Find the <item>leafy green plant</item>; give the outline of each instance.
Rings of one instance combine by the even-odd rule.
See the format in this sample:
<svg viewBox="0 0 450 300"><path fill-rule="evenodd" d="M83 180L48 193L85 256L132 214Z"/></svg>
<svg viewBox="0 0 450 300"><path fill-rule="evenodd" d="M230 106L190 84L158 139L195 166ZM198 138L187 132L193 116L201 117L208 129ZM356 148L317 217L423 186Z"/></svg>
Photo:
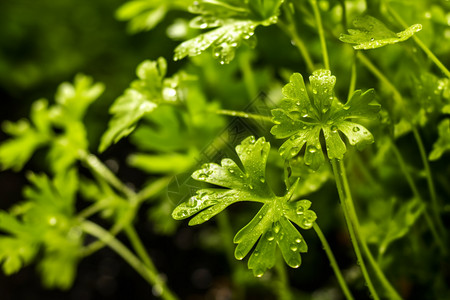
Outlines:
<svg viewBox="0 0 450 300"><path fill-rule="evenodd" d="M185 287L187 273L170 271L181 266L177 256L184 258L183 269L193 269L184 244L193 244L201 260L212 252L227 264L226 271L200 270L190 280L217 272L226 272L231 299L261 298L259 291L278 299L322 299L339 292L347 299L409 299L420 298L447 299L450 295L447 283L449 188L448 152L450 148L448 44L448 4L444 1L306 1L182 0L164 1L134 0L124 3L116 12L117 19L127 21L131 33L151 30L158 42L174 50L154 60L146 59L136 67L136 77L109 106L110 120L100 120L105 130L100 138L88 117L99 112L109 89L108 84L97 83L90 77L78 74L72 83L63 82L57 90L54 102L41 98L31 105L30 118L3 122L3 131L11 136L0 143L0 168L17 172L26 169L30 185L23 189L23 201L0 210L0 262L5 274L12 275L35 263L45 287L69 290L76 284L78 264L104 247L112 249L152 287L153 296L165 299L188 298L198 292L215 294L212 284L199 284L197 290ZM155 264L152 255L161 249L173 264ZM318 268L326 258L332 268ZM152 233L144 230L151 223Z"/></svg>

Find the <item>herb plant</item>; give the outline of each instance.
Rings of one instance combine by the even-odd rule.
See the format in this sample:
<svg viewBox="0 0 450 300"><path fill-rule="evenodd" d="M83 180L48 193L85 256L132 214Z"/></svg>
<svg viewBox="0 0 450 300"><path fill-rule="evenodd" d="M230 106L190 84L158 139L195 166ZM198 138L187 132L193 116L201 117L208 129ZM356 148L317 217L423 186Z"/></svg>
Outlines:
<svg viewBox="0 0 450 300"><path fill-rule="evenodd" d="M128 22L129 32L162 32L166 39L154 41L172 49L163 56L144 60L136 67L136 78L109 103L109 118L98 120L105 132L99 138L86 116L101 110L95 104L107 101L108 86L80 73L73 81L60 84L52 102L42 98L32 103L29 118L3 122L3 131L10 136L0 143L0 166L5 172L28 170L22 200L0 211L0 261L4 274L12 275L35 263L44 287L68 290L77 285L77 267L88 257L108 246L150 285L154 298L183 299L200 292L219 298L211 282L196 289L187 286L179 261L160 266L151 253L158 250L176 249L165 254L184 257L183 267L189 269L189 257L178 241L185 231L196 233L183 243L196 243L195 251L207 255L211 251L218 253L222 270L207 270L208 274L224 272L230 283L226 288L232 300L262 297L284 299L450 299L448 265L449 179L448 154L450 147L450 72L447 67L450 55L449 1L279 0L176 0L166 1L130 0L117 9L116 18ZM139 178L134 183L116 169L124 165ZM127 154L124 160L109 159L119 149ZM331 267L317 267L326 259ZM151 223L152 233L141 229Z"/></svg>

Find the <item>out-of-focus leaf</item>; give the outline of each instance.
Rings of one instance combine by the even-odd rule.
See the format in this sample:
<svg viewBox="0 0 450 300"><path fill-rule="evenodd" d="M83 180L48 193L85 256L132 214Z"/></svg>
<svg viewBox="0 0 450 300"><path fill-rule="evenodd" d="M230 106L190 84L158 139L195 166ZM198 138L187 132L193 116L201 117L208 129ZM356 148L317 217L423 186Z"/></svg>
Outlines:
<svg viewBox="0 0 450 300"><path fill-rule="evenodd" d="M14 137L8 140L7 140L0 145L0 165L1 169L9 169L11 168L17 171L23 168L24 164L28 161L37 149L47 144L51 139L49 114L46 100L38 100L33 104L31 112L31 118L32 124L27 120L24 119L20 120L16 123L6 121L3 125L3 130Z"/></svg>
<svg viewBox="0 0 450 300"><path fill-rule="evenodd" d="M378 245L378 250L381 255L385 254L387 249L390 244L406 235L424 211L425 207L418 199L413 199L405 203L397 206L395 200L389 202L383 201L378 204L373 206L377 209L373 213L378 214L375 221L371 221L363 225L362 232L367 242ZM398 207L396 211L394 211L395 207Z"/></svg>
<svg viewBox="0 0 450 300"><path fill-rule="evenodd" d="M429 155L429 159L433 161L440 159L442 155L446 152L450 150L450 119L446 119L442 121L441 121L439 125L438 126L439 137L437 141L433 144L433 149Z"/></svg>

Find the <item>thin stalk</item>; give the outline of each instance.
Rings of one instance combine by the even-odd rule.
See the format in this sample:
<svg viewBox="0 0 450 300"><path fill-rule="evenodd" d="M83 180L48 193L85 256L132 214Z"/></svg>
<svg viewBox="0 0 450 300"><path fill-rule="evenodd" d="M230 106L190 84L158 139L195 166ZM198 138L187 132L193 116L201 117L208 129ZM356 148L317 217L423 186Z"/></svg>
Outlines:
<svg viewBox="0 0 450 300"><path fill-rule="evenodd" d="M150 269L141 261L124 245L107 231L91 221L85 221L81 224L81 228L87 233L101 240L119 255L157 291L158 291L161 298L167 300L176 300L177 298L167 286L158 273Z"/></svg>
<svg viewBox="0 0 450 300"><path fill-rule="evenodd" d="M317 0L311 0L311 3L314 13L318 30L321 46L323 59L324 61L324 65L325 69L330 70L330 66L328 53L326 43L324 31L319 8L317 4Z"/></svg>
<svg viewBox="0 0 450 300"><path fill-rule="evenodd" d="M357 223L353 218L348 202L349 202L348 198L352 196L346 194L346 190L344 184L344 179L346 175L339 166L341 162L337 162L335 159L330 160L334 174L336 185L343 210L344 215L347 225L354 250L364 278L367 284L369 290L372 296L376 300L380 299L374 287L371 279L369 275L363 258L361 252L356 234Z"/></svg>
<svg viewBox="0 0 450 300"><path fill-rule="evenodd" d="M435 188L431 170L429 165L428 160L424 146L422 140L418 131L414 124L410 123L413 134L421 156L422 163L424 167L431 200L433 215L436 223L443 236L446 236L446 232L442 223L441 218L439 212L439 206L437 200ZM405 107L404 103L403 98L400 93L387 77L362 54L358 52L358 57L360 60L372 73L389 87L393 93L395 101L403 107Z"/></svg>
<svg viewBox="0 0 450 300"><path fill-rule="evenodd" d="M399 92L396 88L386 76L361 52L359 50L357 53L357 57L364 66L374 75L381 81L390 89L393 94L393 98L396 103L403 106L404 105L403 100L403 98Z"/></svg>
<svg viewBox="0 0 450 300"><path fill-rule="evenodd" d="M134 218L136 210L135 208L130 208L130 209L127 213L120 221L115 223L108 232L111 236L113 236L117 235L120 231L129 224L131 223ZM83 257L89 256L103 248L106 245L103 240L100 239L88 245L83 249L82 254Z"/></svg>
<svg viewBox="0 0 450 300"><path fill-rule="evenodd" d="M276 270L278 275L278 279L275 284L276 284L277 289L278 299L283 300L291 300L292 296L290 290L289 280L285 264L283 259L280 254L281 253L278 253L276 262L275 267Z"/></svg>
<svg viewBox="0 0 450 300"><path fill-rule="evenodd" d="M352 64L351 67L351 75L349 89L348 95L348 99L350 99L352 95L355 90L356 84L357 75L356 64L356 54L353 58Z"/></svg>
<svg viewBox="0 0 450 300"><path fill-rule="evenodd" d="M442 240L437 232L436 228L429 214L427 206L425 202L421 196L417 187L414 181L400 152L398 148L392 140L391 142L391 146L394 153L396 157L402 171L415 198L419 200L425 207L424 215L427 223L433 236L440 248L442 253L446 254L447 250Z"/></svg>
<svg viewBox="0 0 450 300"><path fill-rule="evenodd" d="M287 24L281 21L281 20L277 23L280 28L291 38L291 40L297 48L299 50L300 54L304 60L309 73L312 73L315 69L313 61L305 44L299 35L296 26L294 19L290 10L287 5L282 6L287 19Z"/></svg>
<svg viewBox="0 0 450 300"><path fill-rule="evenodd" d="M339 177L339 180L336 180L336 183L342 185L337 189L343 189L343 193L351 223L355 228L356 237L357 237L363 249L364 253L368 259L375 273L382 284L386 290L390 294L390 298L393 299L400 300L401 298L397 292L392 286L385 276L383 272L374 258L364 239L361 235L359 230L361 226L360 226L352 198L351 193L350 187L348 181L344 164L342 160L337 161L333 159L332 163L334 174Z"/></svg>
<svg viewBox="0 0 450 300"><path fill-rule="evenodd" d="M431 170L428 162L428 158L424 147L423 142L418 131L416 127L412 127L412 131L415 139L418 146L421 158L424 166L428 187L431 199L432 206L432 210L435 218L437 222L438 227L441 232L445 237L446 231L442 223L439 211L439 205L437 199L436 192Z"/></svg>
<svg viewBox="0 0 450 300"><path fill-rule="evenodd" d="M338 265L334 255L324 235L316 221L313 226L314 229L322 244L324 250L330 262L330 264L334 272L340 286L347 300L352 300L354 299L344 279L340 269Z"/></svg>
<svg viewBox="0 0 450 300"><path fill-rule="evenodd" d="M243 118L253 119L262 121L271 122L272 122L272 118L268 116L265 116L256 114L252 114L240 111L228 110L218 110L214 113L218 114L223 115L235 116Z"/></svg>
<svg viewBox="0 0 450 300"><path fill-rule="evenodd" d="M130 242L136 253L142 262L152 271L157 273L157 270L146 250L134 227L131 225L127 225L129 226L125 226L124 230Z"/></svg>
<svg viewBox="0 0 450 300"><path fill-rule="evenodd" d="M105 206L103 203L99 202L95 202L95 203L89 206L83 210L79 213L78 212L77 218L81 220L86 219L95 214L99 212L105 208Z"/></svg>
<svg viewBox="0 0 450 300"><path fill-rule="evenodd" d="M250 52L243 52L239 57L239 64L240 68L249 98L249 99L253 99L257 94L258 93L257 86L256 84L254 75L251 64L251 59Z"/></svg>
<svg viewBox="0 0 450 300"><path fill-rule="evenodd" d="M417 35L412 35L413 39L416 43L427 55L429 59L433 61L438 68L449 78L450 78L450 72L445 66L434 54L421 40ZM399 14L385 1L385 4L389 12L394 18L404 29L408 28L407 24Z"/></svg>
<svg viewBox="0 0 450 300"><path fill-rule="evenodd" d="M139 192L136 196L136 201L138 204L148 199L157 195L166 188L173 178L172 176L167 176L165 177L159 178L149 184L140 191Z"/></svg>
<svg viewBox="0 0 450 300"><path fill-rule="evenodd" d="M90 169L96 174L107 181L108 183L119 191L123 193L129 200L134 199L136 193L128 187L119 180L110 169L107 168L95 155L86 153L85 151L79 153L80 158L87 166Z"/></svg>
<svg viewBox="0 0 450 300"><path fill-rule="evenodd" d="M339 0L340 6L341 4L342 12L342 24L344 29L347 29L347 12L345 2L345 0Z"/></svg>
<svg viewBox="0 0 450 300"><path fill-rule="evenodd" d="M224 251L231 269L232 271L232 278L234 286L234 292L233 298L237 300L244 299L245 295L245 286L239 282L238 273L238 268L241 266L236 264L236 260L234 257L234 249L233 244L229 241L233 241L233 232L228 215L226 211L222 211L216 218L219 230L222 237Z"/></svg>

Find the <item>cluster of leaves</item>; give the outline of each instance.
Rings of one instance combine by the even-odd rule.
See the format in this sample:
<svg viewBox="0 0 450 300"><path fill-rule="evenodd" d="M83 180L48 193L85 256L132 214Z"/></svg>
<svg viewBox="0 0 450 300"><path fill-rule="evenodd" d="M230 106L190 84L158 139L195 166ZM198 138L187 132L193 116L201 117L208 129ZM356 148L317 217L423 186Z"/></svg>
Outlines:
<svg viewBox="0 0 450 300"><path fill-rule="evenodd" d="M50 147L48 158L53 172L58 173L67 170L78 158L81 152L88 150L87 133L83 123L83 118L89 105L101 95L104 89L103 84L99 83L94 84L92 78L82 75L77 75L73 84L67 82L60 85L55 97L56 104L49 107L46 99L40 99L32 105L30 116L31 122L25 119L20 120L16 123L8 122L3 123L3 130L14 137L0 145L0 168L20 170L38 148L46 146Z"/></svg>
<svg viewBox="0 0 450 300"><path fill-rule="evenodd" d="M24 193L26 201L13 207L9 213L0 210L0 229L4 234L0 236L0 262L3 262L3 269L6 274L11 274L17 272L24 266L32 262L37 255L40 259L38 267L44 284L48 287L56 287L64 289L70 288L76 276L76 267L80 258L83 239L83 235L75 215L75 197L78 187L78 180L76 171L72 169L62 173L58 173L52 181L45 175L37 175L30 172L29 179L33 185L25 188Z"/></svg>
<svg viewBox="0 0 450 300"><path fill-rule="evenodd" d="M428 147L430 161L442 160L450 149L450 84L448 78L439 78L414 48L403 65L400 47L387 47L368 56L367 60L373 60L372 70L378 65L386 74L375 97L375 89L353 91L346 102L340 101L338 96L343 89L329 70L315 69L306 84L300 73L293 73L276 100L282 98L271 111L273 126L270 131L276 139L286 139L276 152L265 138L246 137L235 149L239 160L226 158L219 163L206 163L192 174L192 178L210 186L199 189L194 196L174 209L167 195L158 195L174 175L187 172L194 167L204 145L213 139L225 123L215 114L221 105L225 107L242 96L224 92L242 76L249 91L255 88L258 74L252 74L249 56L242 56L238 63L221 72L218 80L224 87L208 86L208 73L218 72L209 56L200 64L194 59L172 77L167 77L167 61L163 58L141 62L136 71L137 77L110 108L111 119L99 145L100 153L127 136L139 152L128 157L128 164L163 180L156 189L160 202L151 207L150 214L159 232L172 233L176 226L168 214L177 220L191 218L189 225L203 224L235 203L248 201L262 204L257 213L244 215L249 222L234 236L235 256L239 261L249 255L248 266L258 278L275 265L278 248L289 267L298 268L302 262L301 254L309 249L299 230L315 227L316 213L309 208L315 192L332 198L337 196L320 187L332 177L325 160L342 160L349 155L355 183L351 188L356 190L362 213L362 240L377 249L379 261L388 269L392 260L404 258L392 254L393 242L407 242L406 235L414 236L415 247L431 256L435 248L426 249L417 242L419 234L427 233L419 221L429 210L414 182L423 179L408 174L417 168L395 160L398 139L419 128L438 141ZM87 107L100 96L105 87L80 74L73 84L63 83L58 90L55 105L49 106L46 100L38 100L32 106L30 121L4 122L4 131L14 137L0 144L0 165L2 169L21 170L37 149L47 146L50 166L55 178L33 174L29 176L32 186L25 189L25 202L7 212L0 212L0 257L5 273L12 274L39 257L43 281L49 287L69 288L73 281L77 262L81 259L83 236L79 224L82 217L75 215L75 201L77 189L83 198L93 201L96 209L117 228L132 221L136 213L124 195L119 195L99 173L94 174L95 180L81 178L74 167L76 161L88 157L87 131L83 122ZM306 42L306 51L316 52L316 40L310 38L319 26L307 1L259 0L173 0L167 1L133 0L124 4L117 12L118 19L130 20L129 29L133 32L154 29L173 9L196 14L190 21L179 21L193 30L181 36L188 39L175 48L174 60L197 56L209 49L221 65L230 63L240 53L235 50L244 43L254 46L256 28L277 23L289 33L298 33ZM406 41L419 31L430 35L429 24L433 22L442 27L448 24L443 8L433 4L434 17L396 33L382 22L367 13L376 12L379 1L367 3L367 12L360 9L365 0L352 1L320 1L319 12L328 16L323 20L325 31L357 50L369 50ZM335 74L342 74L351 58L344 44L334 45L330 58ZM336 20L344 20L347 7L349 15L359 15L353 22L354 28L339 36L344 29ZM372 163L354 163L362 158L348 146L355 146L359 151L373 143L376 137L378 143L363 154ZM414 196L389 185L402 181L405 176ZM271 68L263 69L272 85L281 87ZM423 3L410 4L411 16L422 14ZM358 84L375 86L358 68ZM383 125L372 134L369 130L381 114ZM328 208L320 211L320 220L334 219ZM276 191L271 181L281 184L283 171L285 185ZM438 53L449 53L445 45L436 45ZM276 171L272 179L266 172L270 168ZM284 46L276 56L286 56ZM442 35L445 29L438 27L436 35ZM382 190L377 186L377 180L386 185ZM220 104L207 99L228 100ZM382 114L375 98L383 104ZM319 200L313 205L319 213ZM290 36L297 44L300 37Z"/></svg>
<svg viewBox="0 0 450 300"><path fill-rule="evenodd" d="M295 200L291 198L298 184L293 185L284 196L278 197L271 190L266 181L265 174L266 163L270 148L270 144L263 138L256 139L251 135L235 148L242 164L242 169L232 160L227 158L222 160L220 165L213 163L206 164L192 174L194 179L212 184L223 188L210 188L198 190L196 195L192 197L186 202L176 207L172 215L176 219L183 219L196 215L190 220L189 225L197 225L207 221L230 205L242 201L249 201L263 203L262 207L252 220L235 235L234 242L238 244L235 251L235 258L242 260L249 253L257 241L257 245L248 262L248 267L253 270L254 276L261 277L266 270L274 266L276 259L276 244L280 249L284 259L289 266L296 268L300 266L301 262L300 252L307 252L306 242L292 223L304 229L312 228L317 215L309 209L311 202L307 200Z"/></svg>
<svg viewBox="0 0 450 300"><path fill-rule="evenodd" d="M369 90L365 92L355 91L349 100L344 105L334 97L334 87L336 79L329 70L319 70L314 72L310 79L313 97L313 102L309 97L302 77L298 72L292 75L289 83L283 89L283 94L285 98L277 109L272 110L273 121L276 125L272 128L271 133L277 138L291 137L279 148L280 155L287 160L295 156L305 147L305 163L316 171L324 162L324 156L320 140L320 134L324 135L328 159L342 159L346 151L346 146L339 133L342 132L347 138L350 144L360 149L368 144L373 143L373 136L364 126L352 121L354 119L376 117L380 107L376 104L371 104L374 100L374 90Z"/></svg>

